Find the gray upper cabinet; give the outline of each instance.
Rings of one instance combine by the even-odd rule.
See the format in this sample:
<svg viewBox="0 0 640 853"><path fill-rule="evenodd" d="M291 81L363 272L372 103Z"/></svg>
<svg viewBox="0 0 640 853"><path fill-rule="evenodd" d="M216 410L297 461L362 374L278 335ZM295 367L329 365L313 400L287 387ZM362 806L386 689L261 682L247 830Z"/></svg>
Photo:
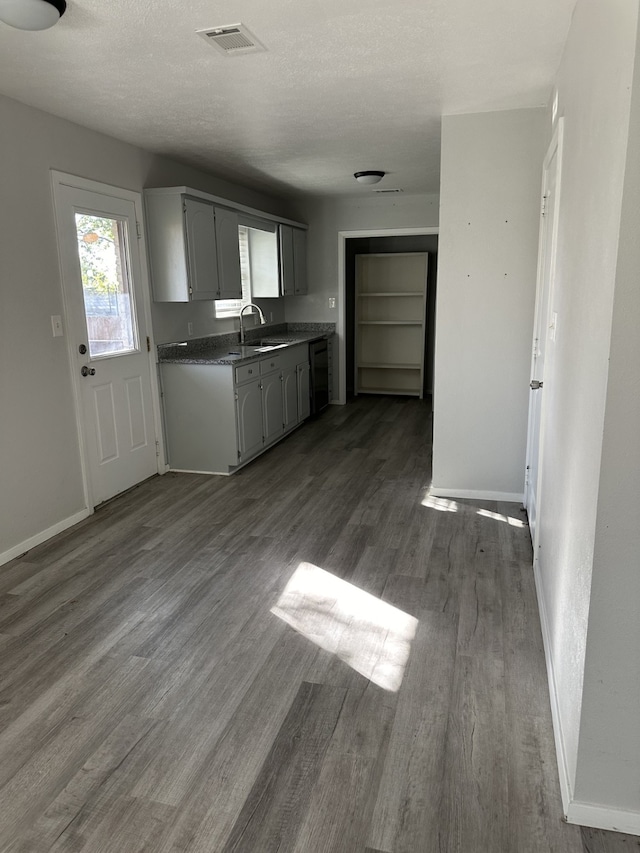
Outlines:
<svg viewBox="0 0 640 853"><path fill-rule="evenodd" d="M294 292L296 296L308 293L307 274L307 256L306 245L307 235L306 231L297 228L293 228L293 250L294 272Z"/></svg>
<svg viewBox="0 0 640 853"><path fill-rule="evenodd" d="M238 215L236 211L215 207L215 223L219 293L217 298L228 299L242 298L242 290L238 230Z"/></svg>
<svg viewBox="0 0 640 853"><path fill-rule="evenodd" d="M241 297L242 290L241 283L238 234L238 217L236 211L216 207L208 201L192 198L180 192L157 192L149 191L145 197L149 244L149 250L154 300L161 302L186 302L194 300L210 300Z"/></svg>
<svg viewBox="0 0 640 853"><path fill-rule="evenodd" d="M283 296L307 294L306 251L306 231L292 226L280 224L280 262L281 290Z"/></svg>
<svg viewBox="0 0 640 853"><path fill-rule="evenodd" d="M280 271L281 287L281 294L287 296L295 293L294 277L293 232L293 227L281 224L279 228Z"/></svg>
<svg viewBox="0 0 640 853"><path fill-rule="evenodd" d="M254 297L273 298L283 295L307 294L306 229L277 221L274 217L234 203L184 187L151 188L145 191L146 221L154 301L160 302L188 302L194 300L242 299L242 279L239 229L242 225L243 258L248 257L248 266Z"/></svg>
<svg viewBox="0 0 640 853"><path fill-rule="evenodd" d="M184 202L184 218L188 259L188 280L187 295L190 300L211 300L219 297L220 293L216 241L215 219L213 206L207 203L187 198Z"/></svg>

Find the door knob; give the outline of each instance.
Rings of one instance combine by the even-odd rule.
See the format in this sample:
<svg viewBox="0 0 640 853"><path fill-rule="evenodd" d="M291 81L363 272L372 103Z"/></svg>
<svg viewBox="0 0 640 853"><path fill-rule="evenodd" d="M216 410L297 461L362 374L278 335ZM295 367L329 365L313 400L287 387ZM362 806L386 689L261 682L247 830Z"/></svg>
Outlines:
<svg viewBox="0 0 640 853"><path fill-rule="evenodd" d="M543 381L533 380L530 383L530 388L533 390L537 390L542 388L543 386Z"/></svg>
<svg viewBox="0 0 640 853"><path fill-rule="evenodd" d="M94 368L90 368L85 365L81 369L81 374L83 377L95 375L96 371Z"/></svg>

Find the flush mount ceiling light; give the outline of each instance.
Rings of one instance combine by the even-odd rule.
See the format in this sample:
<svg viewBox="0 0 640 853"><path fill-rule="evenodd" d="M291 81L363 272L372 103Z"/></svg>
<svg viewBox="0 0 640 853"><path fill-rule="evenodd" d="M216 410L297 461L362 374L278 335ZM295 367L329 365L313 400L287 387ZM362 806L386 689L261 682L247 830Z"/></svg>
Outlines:
<svg viewBox="0 0 640 853"><path fill-rule="evenodd" d="M385 171L361 171L354 173L354 177L360 184L370 185L378 183L385 175Z"/></svg>
<svg viewBox="0 0 640 853"><path fill-rule="evenodd" d="M0 0L0 20L9 25L18 29L35 31L49 28L56 24L66 10L66 0Z"/></svg>

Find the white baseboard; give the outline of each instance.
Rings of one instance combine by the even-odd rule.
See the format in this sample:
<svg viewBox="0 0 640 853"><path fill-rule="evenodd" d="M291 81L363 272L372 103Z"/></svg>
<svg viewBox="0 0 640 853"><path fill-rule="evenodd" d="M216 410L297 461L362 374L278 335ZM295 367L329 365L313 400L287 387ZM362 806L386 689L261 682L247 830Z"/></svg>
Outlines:
<svg viewBox="0 0 640 853"><path fill-rule="evenodd" d="M568 818L568 812L573 799L573 792L567 764L565 742L561 720L556 681L551 648L549 625L543 593L542 583L537 560L534 565L534 578L540 618L548 681L557 762L564 815Z"/></svg>
<svg viewBox="0 0 640 853"><path fill-rule="evenodd" d="M640 812L634 812L575 801L569 805L567 816L568 822L574 824L640 836Z"/></svg>
<svg viewBox="0 0 640 853"><path fill-rule="evenodd" d="M512 502L522 504L524 497L523 493L500 492L494 491L472 490L441 488L433 485L430 488L429 493L435 497L464 499L488 501Z"/></svg>
<svg viewBox="0 0 640 853"><path fill-rule="evenodd" d="M61 532L78 523L88 517L92 512L86 508L59 522L2 553L0 553L0 566L12 560L46 541Z"/></svg>

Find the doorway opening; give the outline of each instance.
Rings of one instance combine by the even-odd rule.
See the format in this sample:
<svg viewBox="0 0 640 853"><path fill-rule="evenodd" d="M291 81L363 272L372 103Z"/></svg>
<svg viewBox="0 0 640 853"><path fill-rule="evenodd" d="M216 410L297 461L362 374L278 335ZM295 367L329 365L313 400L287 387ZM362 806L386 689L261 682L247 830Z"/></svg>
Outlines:
<svg viewBox="0 0 640 853"><path fill-rule="evenodd" d="M428 254L425 338L424 350L423 397L430 397L433 392L436 292L437 276L438 227L426 228L348 232L340 232L339 239L340 311L338 328L341 372L339 402L344 403L355 396L356 332L356 256L369 254L423 252Z"/></svg>

